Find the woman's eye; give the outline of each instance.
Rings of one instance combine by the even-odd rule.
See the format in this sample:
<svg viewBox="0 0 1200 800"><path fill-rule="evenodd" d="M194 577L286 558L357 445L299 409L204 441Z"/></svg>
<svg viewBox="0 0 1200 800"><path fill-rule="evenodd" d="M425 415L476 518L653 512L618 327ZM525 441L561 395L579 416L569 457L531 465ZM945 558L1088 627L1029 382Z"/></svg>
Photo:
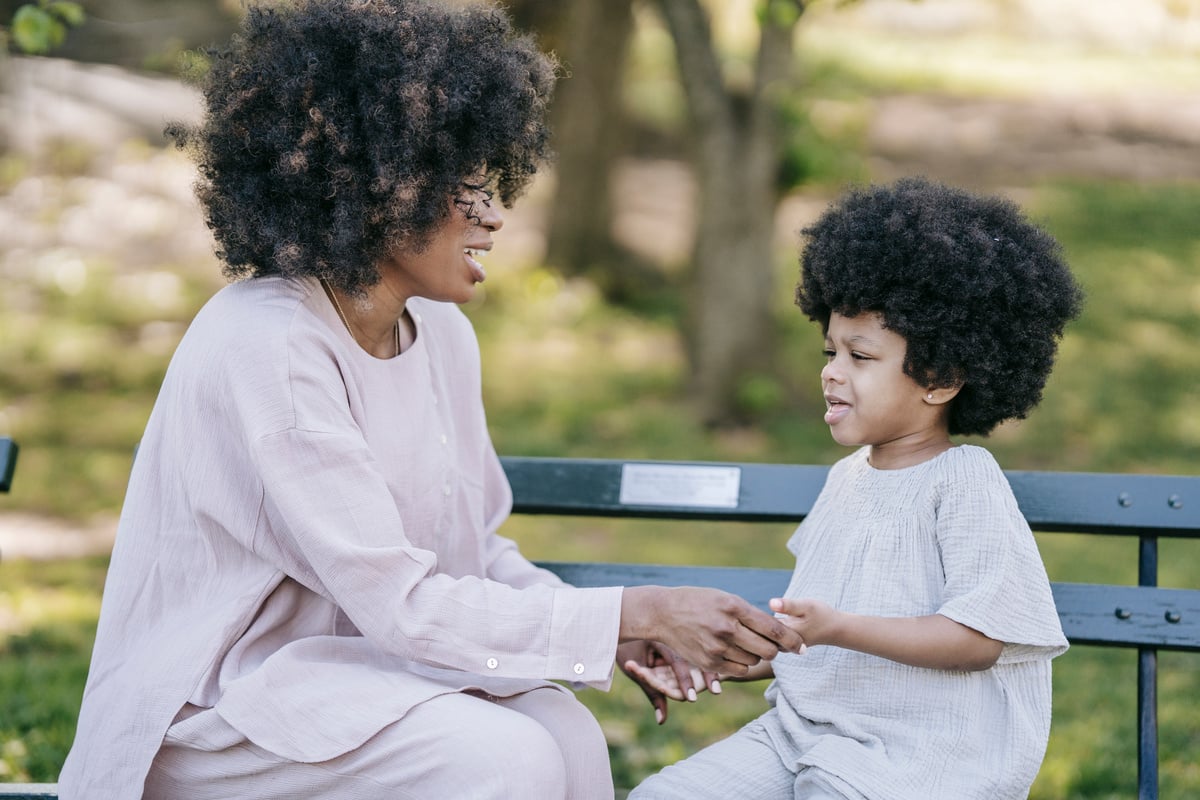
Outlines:
<svg viewBox="0 0 1200 800"><path fill-rule="evenodd" d="M475 200L481 200L484 202L490 202L494 195L494 191L490 186L490 182L485 178L464 181L461 185L461 194L468 195Z"/></svg>
<svg viewBox="0 0 1200 800"><path fill-rule="evenodd" d="M461 185L457 195L454 199L454 204L466 217L476 225L481 224L481 213L480 205L484 208L491 208L491 202L494 195L493 190L488 188L488 183L486 179L464 181Z"/></svg>

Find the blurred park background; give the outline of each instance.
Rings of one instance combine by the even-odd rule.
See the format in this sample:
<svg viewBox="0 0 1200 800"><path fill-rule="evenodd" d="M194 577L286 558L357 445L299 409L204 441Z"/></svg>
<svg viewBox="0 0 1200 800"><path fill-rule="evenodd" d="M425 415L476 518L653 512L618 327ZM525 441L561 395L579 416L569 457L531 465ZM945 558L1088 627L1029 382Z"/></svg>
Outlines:
<svg viewBox="0 0 1200 800"><path fill-rule="evenodd" d="M1041 408L984 441L1005 468L1200 474L1200 0L865 0L800 4L787 0L513 0L510 11L564 63L554 114L559 158L508 215L479 298L468 307L483 348L485 400L497 449L504 454L830 463L841 455L821 419L819 332L791 305L800 228L847 184L917 173L1012 197L1061 241L1089 296L1084 316L1068 332ZM0 781L54 781L73 734L111 542L130 460L173 348L198 307L224 282L191 192L192 168L160 135L164 122L198 114L197 96L180 77L205 68L201 49L227 37L240 15L237 0L84 0L84 17L48 55L0 54L0 431L22 446L12 493L0 496ZM1135 654L1077 646L1055 663L1055 727L1034 798L1115 798L1135 795ZM531 557L789 566L786 526L735 526L514 518L507 529ZM762 712L761 686L735 686L694 706L676 707L660 729L639 692L620 676L612 693L584 693L609 735L618 785L628 786ZM1159 687L1163 798L1200 797L1200 656L1164 653ZM1052 534L1038 538L1052 580L1136 582L1136 544ZM1162 584L1200 587L1200 561L1193 545L1162 542ZM22 0L0 0L0 25L8 26Z"/></svg>

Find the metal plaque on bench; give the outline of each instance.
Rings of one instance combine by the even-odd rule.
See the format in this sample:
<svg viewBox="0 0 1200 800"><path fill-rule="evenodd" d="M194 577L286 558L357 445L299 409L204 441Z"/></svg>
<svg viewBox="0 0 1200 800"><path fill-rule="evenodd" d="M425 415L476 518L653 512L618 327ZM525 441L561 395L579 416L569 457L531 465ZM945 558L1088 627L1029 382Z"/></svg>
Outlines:
<svg viewBox="0 0 1200 800"><path fill-rule="evenodd" d="M622 468L619 502L624 505L721 508L737 508L740 488L741 469L735 466L710 466L625 463Z"/></svg>

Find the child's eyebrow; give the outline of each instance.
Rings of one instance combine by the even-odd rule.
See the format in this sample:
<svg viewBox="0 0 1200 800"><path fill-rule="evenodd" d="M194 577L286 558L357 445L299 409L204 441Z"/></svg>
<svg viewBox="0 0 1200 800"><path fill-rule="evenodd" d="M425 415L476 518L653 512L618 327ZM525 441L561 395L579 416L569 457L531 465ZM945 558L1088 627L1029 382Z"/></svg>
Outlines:
<svg viewBox="0 0 1200 800"><path fill-rule="evenodd" d="M864 335L857 334L843 340L845 344L851 346L865 346L870 347L880 345L879 341ZM833 337L827 336L825 338L826 343L833 343Z"/></svg>

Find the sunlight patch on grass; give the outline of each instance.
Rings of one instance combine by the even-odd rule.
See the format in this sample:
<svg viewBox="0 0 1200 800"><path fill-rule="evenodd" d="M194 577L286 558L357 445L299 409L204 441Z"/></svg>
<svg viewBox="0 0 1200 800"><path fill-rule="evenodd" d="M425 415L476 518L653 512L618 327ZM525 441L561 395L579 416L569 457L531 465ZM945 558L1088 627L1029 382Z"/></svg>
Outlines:
<svg viewBox="0 0 1200 800"><path fill-rule="evenodd" d="M61 622L76 623L94 621L98 617L99 597L81 592L18 586L0 590L0 638L29 633L33 628Z"/></svg>
<svg viewBox="0 0 1200 800"><path fill-rule="evenodd" d="M0 563L0 650L9 638L27 634L36 628L52 627L56 625L94 624L98 617L100 602L98 589L103 580L104 567L85 560L75 567L62 567L59 562L18 561L10 560Z"/></svg>

